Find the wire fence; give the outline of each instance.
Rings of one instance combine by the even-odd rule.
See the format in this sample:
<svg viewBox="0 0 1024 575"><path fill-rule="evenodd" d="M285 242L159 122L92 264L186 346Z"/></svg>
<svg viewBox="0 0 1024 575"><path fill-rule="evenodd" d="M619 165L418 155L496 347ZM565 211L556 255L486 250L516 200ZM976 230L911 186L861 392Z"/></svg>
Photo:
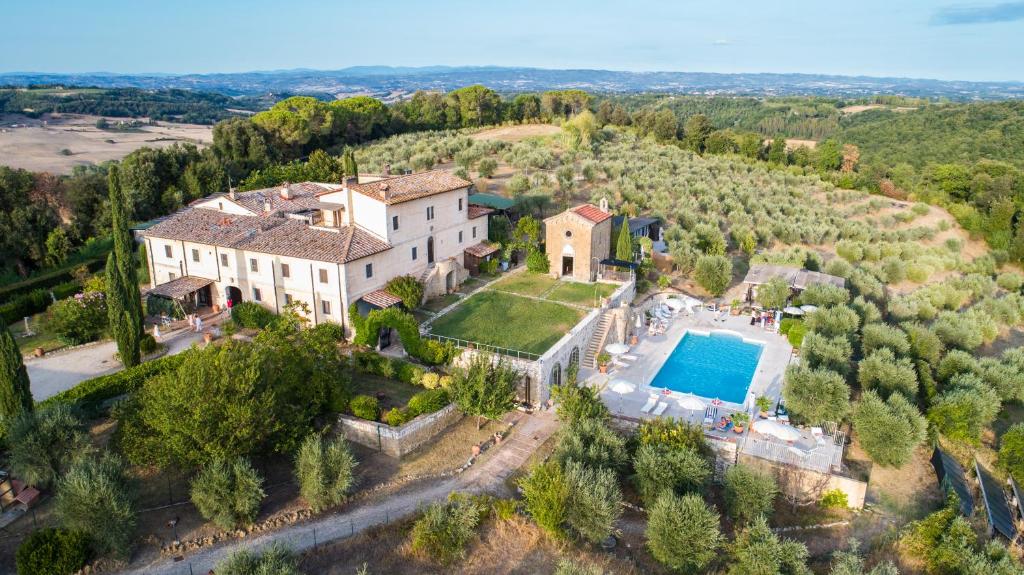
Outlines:
<svg viewBox="0 0 1024 575"><path fill-rule="evenodd" d="M426 337L443 343L450 342L457 347L469 349L477 349L484 352L511 357L523 360L534 361L540 359L541 355L514 349L490 345L478 342L434 334L426 334Z"/></svg>

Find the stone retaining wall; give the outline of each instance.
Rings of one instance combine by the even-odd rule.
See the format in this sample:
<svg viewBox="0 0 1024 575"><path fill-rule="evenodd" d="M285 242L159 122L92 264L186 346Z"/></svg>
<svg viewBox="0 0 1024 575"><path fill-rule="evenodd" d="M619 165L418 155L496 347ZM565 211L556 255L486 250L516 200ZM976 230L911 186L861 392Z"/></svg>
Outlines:
<svg viewBox="0 0 1024 575"><path fill-rule="evenodd" d="M455 404L451 404L436 412L419 416L399 427L393 427L384 423L369 421L346 415L339 415L338 424L339 431L346 439L377 450L393 457L402 457L427 442L462 417L462 413L456 409Z"/></svg>

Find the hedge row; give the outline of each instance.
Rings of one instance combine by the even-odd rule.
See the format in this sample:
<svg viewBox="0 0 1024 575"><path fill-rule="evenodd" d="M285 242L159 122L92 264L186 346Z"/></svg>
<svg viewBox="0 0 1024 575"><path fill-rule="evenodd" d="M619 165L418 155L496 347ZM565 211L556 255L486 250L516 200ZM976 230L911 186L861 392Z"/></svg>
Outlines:
<svg viewBox="0 0 1024 575"><path fill-rule="evenodd" d="M5 303L0 305L0 315L7 324L12 324L21 320L25 317L46 311L53 302L53 297L60 301L79 292L82 286L76 279L47 288L41 288L17 296ZM54 295L51 299L51 290Z"/></svg>
<svg viewBox="0 0 1024 575"><path fill-rule="evenodd" d="M101 411L105 401L139 390L145 382L151 378L177 369L184 360L185 354L176 354L155 359L115 373L86 380L71 388L40 402L37 407L44 408L61 402L77 407L87 414L94 415Z"/></svg>
<svg viewBox="0 0 1024 575"><path fill-rule="evenodd" d="M6 286L0 288L0 301L7 303L12 301L19 296L26 295L39 290L47 290L52 287L70 283L74 278L73 271L85 264L89 271L94 273L102 269L105 265L106 256L99 258L66 266L62 268Z"/></svg>

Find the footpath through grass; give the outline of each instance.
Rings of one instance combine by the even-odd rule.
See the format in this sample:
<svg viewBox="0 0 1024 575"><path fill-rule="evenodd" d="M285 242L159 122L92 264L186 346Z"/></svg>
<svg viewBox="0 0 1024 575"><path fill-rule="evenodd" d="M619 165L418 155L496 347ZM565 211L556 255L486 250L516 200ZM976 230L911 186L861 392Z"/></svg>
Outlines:
<svg viewBox="0 0 1024 575"><path fill-rule="evenodd" d="M487 290L473 295L455 309L434 321L431 331L435 334L541 355L582 319L584 311L557 303L534 300L504 293Z"/></svg>

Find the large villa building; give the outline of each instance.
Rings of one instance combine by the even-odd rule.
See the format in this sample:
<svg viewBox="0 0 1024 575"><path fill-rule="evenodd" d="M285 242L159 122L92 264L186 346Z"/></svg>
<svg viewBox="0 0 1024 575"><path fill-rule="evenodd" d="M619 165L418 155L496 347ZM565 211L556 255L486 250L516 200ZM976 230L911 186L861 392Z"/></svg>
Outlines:
<svg viewBox="0 0 1024 575"><path fill-rule="evenodd" d="M300 183L259 190L214 195L197 201L141 233L147 246L152 295L183 301L199 307L253 301L277 312L289 303L302 301L309 306L309 318L314 324L329 321L347 326L347 308L354 302L363 310L396 306L401 300L381 289L395 276L411 275L424 282L428 296L450 292L469 275L463 263L467 252L476 261L497 249L487 244L489 209L469 205L470 182L440 170L397 176L350 178L343 183Z"/></svg>

